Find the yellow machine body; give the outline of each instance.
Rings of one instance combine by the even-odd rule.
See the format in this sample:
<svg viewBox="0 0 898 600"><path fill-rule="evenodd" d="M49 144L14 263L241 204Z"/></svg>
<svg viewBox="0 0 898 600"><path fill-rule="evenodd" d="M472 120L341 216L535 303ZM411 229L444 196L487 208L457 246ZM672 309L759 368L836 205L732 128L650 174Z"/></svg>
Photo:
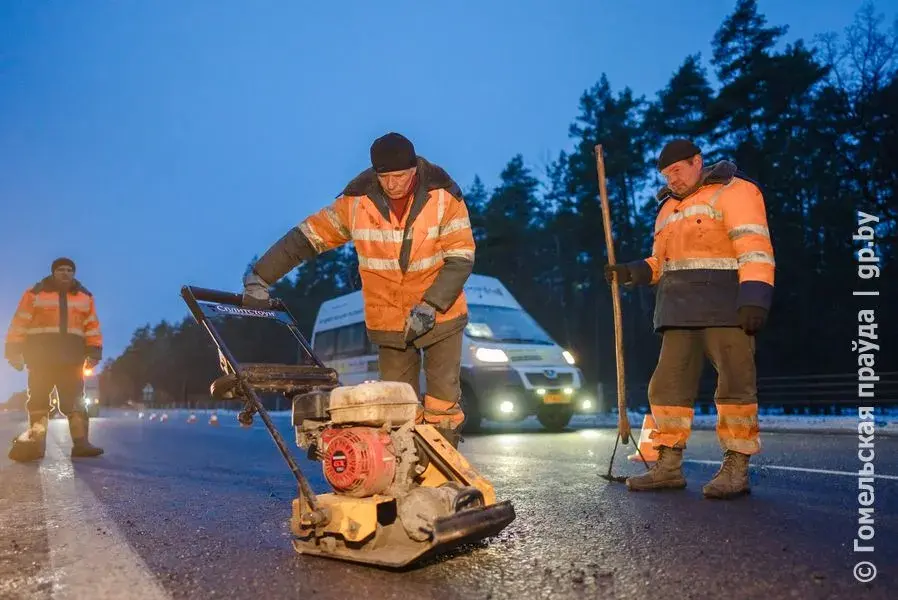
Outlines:
<svg viewBox="0 0 898 600"><path fill-rule="evenodd" d="M437 488L451 483L460 488L473 488L480 492L482 499L478 506L466 509L448 517L437 519L431 539L417 542L407 536L397 518L397 499L386 494L360 498L333 493L317 495L317 502L327 516L326 523L312 523L310 507L303 497L293 499L291 529L295 537L294 546L297 552L389 567L403 567L430 555L438 554L464 543L471 543L496 534L513 521L515 514L509 502L497 503L493 486L431 425L419 424L414 427L415 438L426 455L426 467L414 480L415 486Z"/></svg>

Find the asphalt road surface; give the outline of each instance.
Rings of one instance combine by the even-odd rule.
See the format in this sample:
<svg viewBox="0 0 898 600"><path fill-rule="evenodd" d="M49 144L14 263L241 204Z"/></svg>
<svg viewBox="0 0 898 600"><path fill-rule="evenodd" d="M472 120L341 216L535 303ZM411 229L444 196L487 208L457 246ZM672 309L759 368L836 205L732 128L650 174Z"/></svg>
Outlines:
<svg viewBox="0 0 898 600"><path fill-rule="evenodd" d="M444 599L615 598L894 598L898 556L898 438L875 437L874 523L873 553L854 553L858 529L858 437L849 435L764 434L764 451L752 464L753 494L733 501L705 500L700 488L715 472L721 454L713 432L695 431L686 454L687 490L656 493L629 493L623 484L603 481L615 436L613 429L584 429L562 433L506 432L467 437L460 449L494 484L500 498L513 500L518 518L495 539L410 571L399 573L295 554L291 546L288 522L295 488L291 475L260 421L248 430L225 418L216 429L203 420L189 425L179 416L164 423L138 420L135 412L92 419L93 440L107 450L100 459L70 459L66 422L52 421L47 457L39 464L15 464L6 459L6 444L23 425L20 415L0 417L0 598L150 598ZM619 447L614 474L637 474L645 467L625 460L633 445ZM852 572L859 561L871 561L878 570L873 583L859 583ZM320 468L303 460L314 487L321 490ZM278 420L286 440L294 443L288 420Z"/></svg>

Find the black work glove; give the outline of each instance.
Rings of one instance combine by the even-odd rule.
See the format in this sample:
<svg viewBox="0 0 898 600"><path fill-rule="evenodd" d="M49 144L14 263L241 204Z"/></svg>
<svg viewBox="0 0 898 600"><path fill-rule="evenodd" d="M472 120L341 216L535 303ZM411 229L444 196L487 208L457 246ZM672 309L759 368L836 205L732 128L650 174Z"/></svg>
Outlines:
<svg viewBox="0 0 898 600"><path fill-rule="evenodd" d="M738 309L739 325L747 335L753 336L761 330L766 322L767 314L767 310L763 308L755 306L743 306Z"/></svg>
<svg viewBox="0 0 898 600"><path fill-rule="evenodd" d="M626 264L617 264L613 265L607 264L604 267L605 278L608 284L613 283L613 273L617 273L619 283L624 284L632 283L632 272Z"/></svg>
<svg viewBox="0 0 898 600"><path fill-rule="evenodd" d="M411 310L406 322L405 333L405 337L407 341L413 340L428 332L435 326L436 316L435 308L429 304L425 303L420 303Z"/></svg>

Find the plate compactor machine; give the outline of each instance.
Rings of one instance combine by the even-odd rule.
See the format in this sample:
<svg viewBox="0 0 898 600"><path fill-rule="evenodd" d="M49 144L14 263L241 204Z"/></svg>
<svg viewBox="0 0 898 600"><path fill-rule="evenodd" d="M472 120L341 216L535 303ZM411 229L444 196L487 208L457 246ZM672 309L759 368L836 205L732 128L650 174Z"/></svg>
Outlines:
<svg viewBox="0 0 898 600"><path fill-rule="evenodd" d="M208 331L218 349L223 376L211 383L212 397L244 403L237 420L246 427L252 424L254 414L260 417L297 480L299 493L292 503L291 527L295 550L300 553L390 568L402 568L498 534L516 518L511 501L497 502L493 487L432 425L416 423L421 404L412 387L405 383L378 381L342 387L336 372L321 363L298 328L292 314L280 300L272 299L270 310L243 308L241 295L185 285L181 293L195 319ZM240 321L241 333L261 320L274 322L289 331L300 358L296 363L237 363L222 334L229 322ZM261 402L260 394L280 394L292 401L292 420L297 446L306 451L309 460L318 463L332 492L316 495Z"/></svg>

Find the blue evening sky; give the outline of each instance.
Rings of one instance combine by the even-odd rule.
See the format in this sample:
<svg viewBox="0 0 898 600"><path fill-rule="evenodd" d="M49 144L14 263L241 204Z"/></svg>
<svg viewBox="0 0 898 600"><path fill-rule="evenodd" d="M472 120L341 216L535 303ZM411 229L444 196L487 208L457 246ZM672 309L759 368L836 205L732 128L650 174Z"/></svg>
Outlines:
<svg viewBox="0 0 898 600"><path fill-rule="evenodd" d="M367 166L369 142L390 129L409 135L420 153L444 167L466 188L477 173L491 186L507 161L518 152L539 174L558 152L571 146L566 129L577 113L578 96L606 72L613 87L651 96L664 85L687 54L701 52L707 63L713 33L735 4L734 0L549 1L335 2L193 0L38 2L9 0L0 4L0 321L4 334L21 292L45 275L53 258L65 254L77 261L79 277L96 295L109 358L122 352L136 326L187 315L178 290L185 283L238 291L246 263L306 215L329 203L350 178ZM758 4L771 23L790 25L787 41L845 28L862 0L762 1ZM25 384L25 377L0 364L0 402ZM877 10L894 19L895 0L878 0Z"/></svg>

